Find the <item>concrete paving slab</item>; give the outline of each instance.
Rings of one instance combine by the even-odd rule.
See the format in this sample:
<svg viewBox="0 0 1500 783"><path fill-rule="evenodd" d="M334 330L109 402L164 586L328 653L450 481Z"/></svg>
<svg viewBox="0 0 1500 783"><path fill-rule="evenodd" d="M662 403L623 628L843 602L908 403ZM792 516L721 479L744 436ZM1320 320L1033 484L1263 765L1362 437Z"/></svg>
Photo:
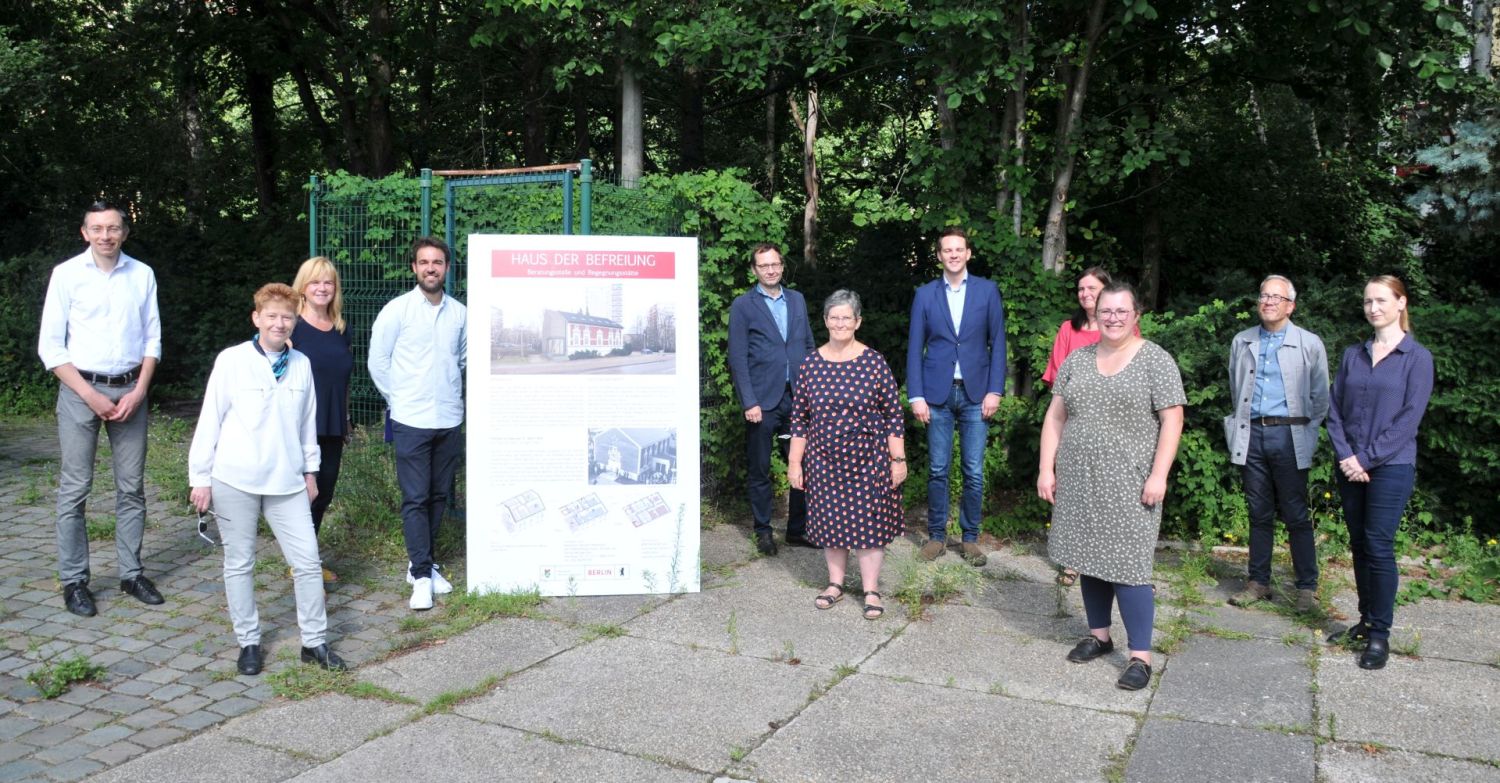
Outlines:
<svg viewBox="0 0 1500 783"><path fill-rule="evenodd" d="M1049 617L1070 617L1066 602L1062 599L1057 584L1043 583L1012 577L1008 578L987 578L979 589L966 594L962 601L968 605L1015 612L1022 612ZM983 571L989 576L992 569L988 566Z"/></svg>
<svg viewBox="0 0 1500 783"><path fill-rule="evenodd" d="M427 646L377 664L358 669L357 675L359 679L425 703L444 693L465 690L479 685L487 678L521 670L577 643L580 637L576 629L553 622L512 618L502 618L436 645Z"/></svg>
<svg viewBox="0 0 1500 783"><path fill-rule="evenodd" d="M1312 783L1315 779L1315 743L1310 736L1151 717L1145 722L1125 770L1124 780L1130 783L1203 783L1207 781L1233 781L1247 783Z"/></svg>
<svg viewBox="0 0 1500 783"><path fill-rule="evenodd" d="M1458 780L1467 783L1500 783L1500 767L1427 755L1413 752L1369 747L1348 743L1325 743L1319 750L1319 778L1322 783L1451 783Z"/></svg>
<svg viewBox="0 0 1500 783"><path fill-rule="evenodd" d="M629 753L663 759L699 770L723 769L735 748L754 748L769 731L772 723L786 723L804 706L815 684L828 679L828 671L808 666L797 666L629 637L600 640L569 651L512 678L490 695L461 705L455 710L461 716Z"/></svg>
<svg viewBox="0 0 1500 783"><path fill-rule="evenodd" d="M919 781L1058 781L1103 780L1114 755L1122 752L1136 722L1129 716L1085 710L925 684L898 682L861 673L843 680L730 770L731 776L766 781L838 782ZM931 739L962 734L962 742L935 742Z"/></svg>
<svg viewBox="0 0 1500 783"><path fill-rule="evenodd" d="M998 578L1019 578L1039 584L1055 585L1058 568L1045 555L1028 552L1020 553L1010 548L1001 548L988 552L988 561L982 571L988 575Z"/></svg>
<svg viewBox="0 0 1500 783"><path fill-rule="evenodd" d="M670 596L652 595L631 595L627 596L586 596L556 597L546 599L541 608L541 615L569 624L583 626L604 624L611 625L624 624L670 600Z"/></svg>
<svg viewBox="0 0 1500 783"><path fill-rule="evenodd" d="M1419 640L1418 651L1425 658L1438 658L1487 664L1493 664L1500 660L1500 643L1496 640L1495 629L1500 627L1500 605L1425 599L1411 605L1398 608L1396 612L1397 626L1393 629L1392 642L1397 649L1409 648L1412 641Z"/></svg>
<svg viewBox="0 0 1500 783"><path fill-rule="evenodd" d="M1264 609L1242 608L1226 604L1221 606L1201 606L1190 609L1187 614L1188 618L1197 625L1220 628L1239 633L1249 634L1258 638L1279 641L1289 634L1307 635L1307 628L1280 615Z"/></svg>
<svg viewBox="0 0 1500 783"><path fill-rule="evenodd" d="M369 699L357 699L340 694L329 694L314 699L278 704L227 722L221 730L224 735L267 747L316 759L329 760L354 749L376 734L385 732L409 722L419 709L412 705L393 704Z"/></svg>
<svg viewBox="0 0 1500 783"><path fill-rule="evenodd" d="M705 592L688 600L675 600L630 623L627 630L633 636L688 645L699 645L726 652L774 660L799 659L805 664L830 668L842 664L857 665L905 625L904 614L889 598L887 615L876 623L863 619L859 596L852 591L830 610L817 610L812 601L819 591L791 581L781 564L769 563L764 559L741 568L734 584Z"/></svg>
<svg viewBox="0 0 1500 783"><path fill-rule="evenodd" d="M1395 748L1500 763L1500 668L1461 662L1392 656L1384 669L1370 672L1357 667L1356 654L1330 648L1321 657L1316 679L1319 686L1317 700L1321 734L1328 735L1328 720L1333 722L1332 738L1342 741L1376 742Z"/></svg>
<svg viewBox="0 0 1500 783"><path fill-rule="evenodd" d="M199 781L210 782L231 781L249 783L282 781L310 767L313 762L230 738L218 732L212 732L138 757L91 778L91 783L159 783L163 781Z"/></svg>
<svg viewBox="0 0 1500 783"><path fill-rule="evenodd" d="M1312 672L1307 664L1308 649L1262 640L1228 640L1205 635L1196 635L1187 641L1163 672L1156 696L1151 705L1151 715L1171 715L1198 721L1249 727L1297 728L1306 732L1311 732L1313 716Z"/></svg>
<svg viewBox="0 0 1500 783"><path fill-rule="evenodd" d="M411 780L493 781L497 780L608 781L623 783L702 783L704 774L671 767L660 763L582 744L564 743L452 715L436 715L402 728L292 779L298 783L342 783L361 780Z"/></svg>
<svg viewBox="0 0 1500 783"><path fill-rule="evenodd" d="M700 559L705 569L721 566L741 565L751 560L755 553L754 546L750 538L751 531L748 527L724 524L700 532Z"/></svg>
<svg viewBox="0 0 1500 783"><path fill-rule="evenodd" d="M1151 698L1151 689L1129 692L1114 687L1128 655L1122 643L1108 656L1083 665L1067 662L1065 655L1086 631L1076 619L1058 619L965 606L945 606L931 613L931 620L913 623L898 637L859 667L861 673L1094 709L1144 713ZM1154 666L1159 670L1165 665L1166 656L1156 655Z"/></svg>

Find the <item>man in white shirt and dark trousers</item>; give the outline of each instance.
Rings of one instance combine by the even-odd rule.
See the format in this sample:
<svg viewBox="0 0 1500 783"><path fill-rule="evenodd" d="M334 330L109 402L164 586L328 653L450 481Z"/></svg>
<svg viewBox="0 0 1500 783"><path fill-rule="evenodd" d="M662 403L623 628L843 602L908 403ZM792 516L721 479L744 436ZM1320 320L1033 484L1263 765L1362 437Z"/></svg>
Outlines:
<svg viewBox="0 0 1500 783"><path fill-rule="evenodd" d="M253 594L257 522L263 514L292 570L298 623L302 642L301 661L339 672L347 666L330 648L326 639L327 621L321 564L311 514L311 501L316 498L321 455L317 440L315 388L309 359L286 343L297 320L298 294L286 284L270 283L255 292L252 322L258 331L252 339L221 351L209 378L188 461L192 505L201 516L213 507L224 546L224 584L229 613L240 650L236 668L241 675L259 675L264 663L258 614Z"/></svg>
<svg viewBox="0 0 1500 783"><path fill-rule="evenodd" d="M147 392L161 353L161 334L154 273L148 266L120 251L130 229L123 209L97 201L85 211L81 234L90 248L53 268L43 310L38 350L43 363L61 382L56 409L61 460L57 506L58 573L67 610L79 616L94 616L97 610L89 585L89 544L86 531L85 504L92 485L100 424L108 431L116 486L115 539L121 591L147 604L158 605L165 601L144 572L140 558L145 522L144 468L147 437Z"/></svg>
<svg viewBox="0 0 1500 783"><path fill-rule="evenodd" d="M466 365L466 307L444 292L450 256L446 243L434 237L424 237L414 242L412 267L418 286L386 304L372 327L368 366L373 381L388 403L395 449L397 476L403 498L401 511L404 537L409 557L407 579L413 589L409 605L414 611L431 609L434 594L448 594L453 588L433 561L436 538L463 448L463 372Z"/></svg>

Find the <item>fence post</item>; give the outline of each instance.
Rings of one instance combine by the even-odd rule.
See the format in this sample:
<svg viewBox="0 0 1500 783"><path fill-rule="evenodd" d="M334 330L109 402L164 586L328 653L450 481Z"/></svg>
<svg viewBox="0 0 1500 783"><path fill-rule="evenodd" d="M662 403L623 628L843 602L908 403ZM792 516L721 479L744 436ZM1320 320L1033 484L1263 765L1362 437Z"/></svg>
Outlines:
<svg viewBox="0 0 1500 783"><path fill-rule="evenodd" d="M445 241L448 245L450 256L454 254L456 228L455 207L454 203L455 191L453 178L445 177L444 182L445 210ZM445 291L452 296L454 282L453 279L454 275L450 274L446 277ZM450 268L454 259L449 258Z"/></svg>
<svg viewBox="0 0 1500 783"><path fill-rule="evenodd" d="M309 176L309 208L308 212L309 218L309 258L319 255L318 250L318 223L319 181L316 173Z"/></svg>
<svg viewBox="0 0 1500 783"><path fill-rule="evenodd" d="M590 159L585 158L580 161L580 209L581 235L591 235L592 191L593 182Z"/></svg>
<svg viewBox="0 0 1500 783"><path fill-rule="evenodd" d="M420 182L421 192L421 236L431 236L431 196L432 172L430 168L422 168Z"/></svg>
<svg viewBox="0 0 1500 783"><path fill-rule="evenodd" d="M562 235L570 235L574 232L572 222L574 201L572 189L573 177L571 170L564 170L562 174L563 212Z"/></svg>

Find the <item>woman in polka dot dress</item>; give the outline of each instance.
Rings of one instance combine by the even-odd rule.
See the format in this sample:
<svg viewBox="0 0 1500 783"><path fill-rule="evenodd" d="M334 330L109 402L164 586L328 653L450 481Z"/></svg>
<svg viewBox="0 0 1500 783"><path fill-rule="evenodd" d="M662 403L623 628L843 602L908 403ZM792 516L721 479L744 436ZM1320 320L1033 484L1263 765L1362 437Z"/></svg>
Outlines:
<svg viewBox="0 0 1500 783"><path fill-rule="evenodd" d="M840 289L825 300L823 312L830 339L801 364L791 420L792 439L788 459L788 478L793 487L806 491L808 510L807 538L824 549L830 584L815 598L815 607L827 610L844 597L843 584L849 549L856 550L865 597L864 616L873 621L885 612L878 582L885 545L902 532L904 526L900 487L907 475L904 445L904 421L895 378L881 354L854 339L860 324L860 300L854 292Z"/></svg>
<svg viewBox="0 0 1500 783"><path fill-rule="evenodd" d="M1110 635L1113 604L1117 602L1128 635L1129 660L1116 685L1131 691L1149 684L1154 600L1151 578L1167 478L1180 440L1186 399L1176 362L1160 347L1134 334L1140 310L1133 288L1117 282L1105 288L1095 301L1101 341L1073 351L1060 367L1041 435L1038 495L1055 506L1048 544L1050 556L1061 565L1077 570L1090 633L1066 657L1081 664L1114 651Z"/></svg>

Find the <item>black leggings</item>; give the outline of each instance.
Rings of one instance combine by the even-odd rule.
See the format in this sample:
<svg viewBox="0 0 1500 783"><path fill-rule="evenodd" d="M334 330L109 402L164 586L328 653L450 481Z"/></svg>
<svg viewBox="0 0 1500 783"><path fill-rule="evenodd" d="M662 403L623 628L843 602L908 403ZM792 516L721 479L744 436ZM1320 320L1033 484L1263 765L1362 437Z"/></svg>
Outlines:
<svg viewBox="0 0 1500 783"><path fill-rule="evenodd" d="M344 442L343 436L324 437L320 435L317 440L321 451L321 461L317 481L317 496L310 505L315 536L320 530L323 517L334 496L334 490L339 474Z"/></svg>

